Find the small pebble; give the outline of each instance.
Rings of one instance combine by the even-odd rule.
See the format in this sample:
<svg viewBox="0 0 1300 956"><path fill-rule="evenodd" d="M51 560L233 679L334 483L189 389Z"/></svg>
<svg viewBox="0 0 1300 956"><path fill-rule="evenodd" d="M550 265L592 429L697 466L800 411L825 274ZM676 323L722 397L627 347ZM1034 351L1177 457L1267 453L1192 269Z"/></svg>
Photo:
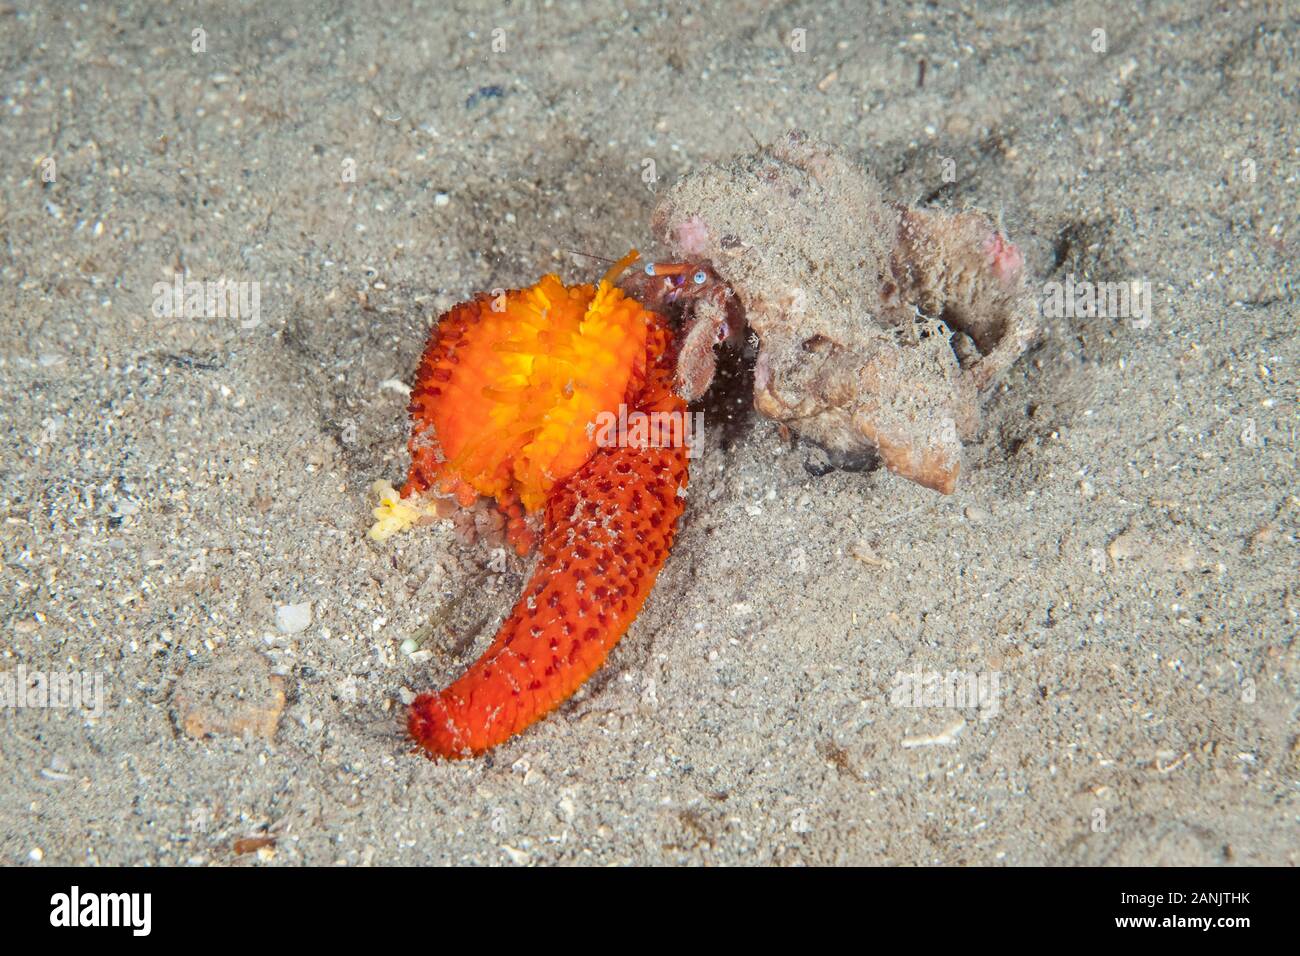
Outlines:
<svg viewBox="0 0 1300 956"><path fill-rule="evenodd" d="M301 603L278 606L275 615L276 628L282 633L290 634L302 632L312 624L312 605L310 601Z"/></svg>
<svg viewBox="0 0 1300 956"><path fill-rule="evenodd" d="M526 852L504 844L499 848L506 853L514 864L522 866L528 864L530 858Z"/></svg>
<svg viewBox="0 0 1300 956"><path fill-rule="evenodd" d="M860 541L851 546L849 554L856 560L871 567L889 569L894 566L889 560L881 558L869 544L864 541Z"/></svg>
<svg viewBox="0 0 1300 956"><path fill-rule="evenodd" d="M1128 531L1116 537L1107 547L1107 553L1111 560L1117 564L1123 561L1131 559L1137 555L1140 547L1134 535Z"/></svg>

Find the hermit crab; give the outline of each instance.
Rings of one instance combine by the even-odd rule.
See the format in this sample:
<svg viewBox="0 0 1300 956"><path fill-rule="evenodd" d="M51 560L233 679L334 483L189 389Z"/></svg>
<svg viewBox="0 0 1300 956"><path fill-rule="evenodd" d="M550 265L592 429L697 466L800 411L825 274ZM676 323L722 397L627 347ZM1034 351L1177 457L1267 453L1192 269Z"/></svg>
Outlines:
<svg viewBox="0 0 1300 956"><path fill-rule="evenodd" d="M871 175L840 151L794 131L771 146L728 163L707 166L675 184L653 210L652 229L689 270L701 270L729 296L712 293L685 310L683 340L706 339L699 327L736 333L746 325L758 341L753 387L756 410L838 456L870 455L897 474L944 493L953 492L961 467L961 441L973 437L979 423L979 396L1025 351L1037 334L1036 311L1026 286L1023 255L984 213L923 210L887 201ZM713 354L700 347L682 350L678 379L706 383L713 375Z"/></svg>
<svg viewBox="0 0 1300 956"><path fill-rule="evenodd" d="M671 548L685 501L690 450L668 425L707 390L715 374L715 347L748 334L755 341L754 408L835 454L870 454L895 473L942 492L952 492L960 470L961 441L978 426L978 395L1023 352L1036 334L1019 250L982 213L921 210L887 202L867 173L840 152L795 132L747 157L703 168L675 184L653 211L652 228L675 257L628 273L638 254L618 260L596 284L566 285L552 274L526 289L479 296L444 313L431 332L411 393L410 471L401 491L380 481L371 537L380 540L421 519L449 517L538 557L523 594L484 655L449 687L417 696L407 718L410 734L429 755L452 758L481 753L520 732L568 697L599 667L642 607ZM606 441L600 421L630 410L651 425Z"/></svg>

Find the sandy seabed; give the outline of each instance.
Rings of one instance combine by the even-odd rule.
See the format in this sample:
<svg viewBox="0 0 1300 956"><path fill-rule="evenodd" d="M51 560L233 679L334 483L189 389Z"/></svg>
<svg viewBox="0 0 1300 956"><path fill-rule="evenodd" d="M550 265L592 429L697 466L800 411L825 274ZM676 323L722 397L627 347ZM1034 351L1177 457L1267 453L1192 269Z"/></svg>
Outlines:
<svg viewBox="0 0 1300 956"><path fill-rule="evenodd" d="M0 156L0 505L0 669L86 691L75 706L26 707L12 695L0 714L0 863L1262 864L1298 861L1297 426L1298 20L1286 3L1034 4L590 3L307 5L0 3ZM367 540L373 480L404 476L407 385L435 316L479 290L527 285L547 270L582 281L632 246L652 252L647 219L664 184L798 127L851 151L901 200L989 210L1019 244L1036 281L1149 282L1150 318L1057 316L989 398L957 492L943 497L883 471L825 473L746 402L744 353L703 406L707 431L679 539L647 607L597 677L556 713L483 759L437 764L412 754L400 721L411 692L446 683L481 651L520 589L526 563L497 564L438 525L377 545ZM169 292L177 275L244 293L239 315L188 317ZM952 674L985 689L984 705L899 691Z"/></svg>

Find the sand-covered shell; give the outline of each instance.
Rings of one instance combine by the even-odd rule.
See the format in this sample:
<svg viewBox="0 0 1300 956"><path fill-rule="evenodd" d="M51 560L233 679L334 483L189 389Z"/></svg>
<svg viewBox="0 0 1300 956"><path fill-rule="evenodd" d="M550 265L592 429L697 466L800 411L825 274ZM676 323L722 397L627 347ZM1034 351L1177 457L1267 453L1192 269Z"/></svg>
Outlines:
<svg viewBox="0 0 1300 956"><path fill-rule="evenodd" d="M1026 290L1022 255L983 213L971 211L952 214L889 203L871 174L837 149L794 131L772 145L728 162L706 166L678 181L657 204L651 226L678 258L706 261L736 294L760 346L754 375L756 409L831 451L851 455L875 453L891 471L936 490L951 493L961 468L961 441L974 435L979 417L978 395L1026 349L1036 333L1035 310Z"/></svg>

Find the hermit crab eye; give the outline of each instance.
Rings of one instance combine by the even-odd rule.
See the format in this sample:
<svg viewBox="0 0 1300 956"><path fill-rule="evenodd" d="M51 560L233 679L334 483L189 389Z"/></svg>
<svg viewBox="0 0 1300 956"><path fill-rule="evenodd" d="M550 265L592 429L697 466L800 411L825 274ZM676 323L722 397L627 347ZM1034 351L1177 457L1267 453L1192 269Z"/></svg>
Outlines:
<svg viewBox="0 0 1300 956"><path fill-rule="evenodd" d="M707 279L707 273L703 270L699 270L693 275L693 280L696 285L702 285Z"/></svg>
<svg viewBox="0 0 1300 956"><path fill-rule="evenodd" d="M645 263L644 271L647 276L656 276L654 265L653 263Z"/></svg>

